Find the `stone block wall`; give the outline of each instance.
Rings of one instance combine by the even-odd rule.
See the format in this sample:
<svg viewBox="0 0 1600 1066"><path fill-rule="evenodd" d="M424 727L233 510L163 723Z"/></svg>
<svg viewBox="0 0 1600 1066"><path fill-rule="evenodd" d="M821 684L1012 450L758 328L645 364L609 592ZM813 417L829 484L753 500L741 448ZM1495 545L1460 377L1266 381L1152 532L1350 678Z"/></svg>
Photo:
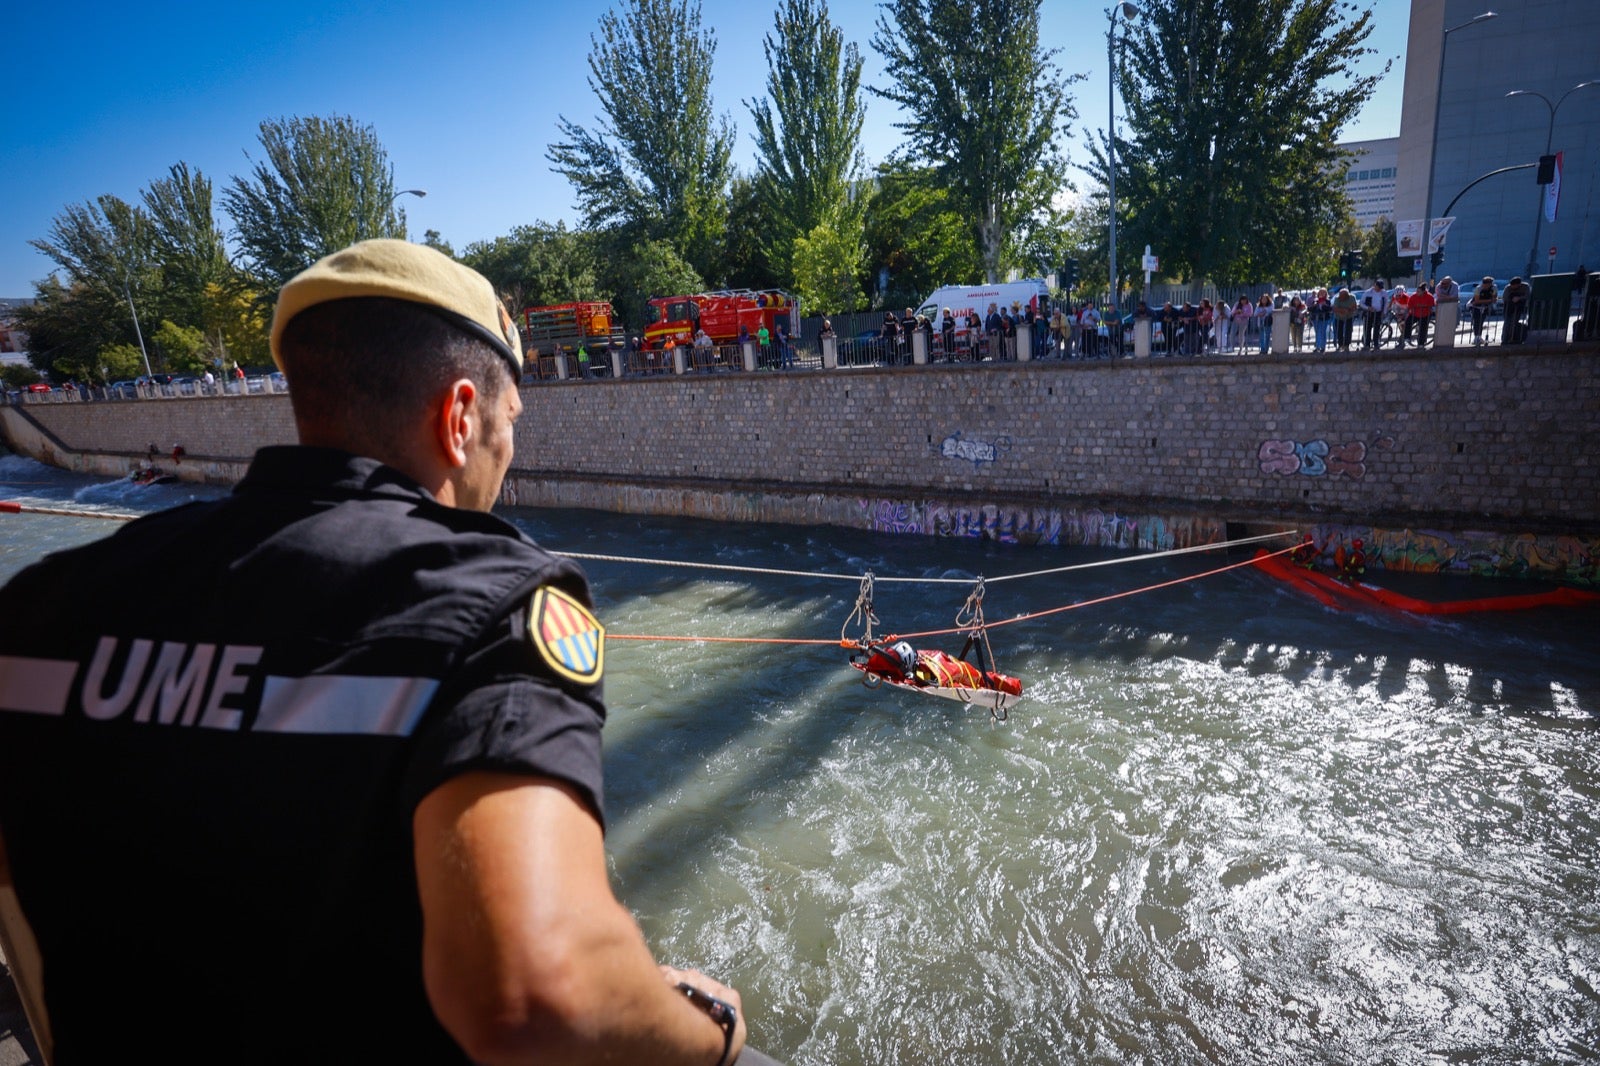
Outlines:
<svg viewBox="0 0 1600 1066"><path fill-rule="evenodd" d="M1389 546L1381 565L1546 573L1584 582L1600 581L1600 472L1591 443L1600 429L1600 359L1593 352L1544 349L1279 357L1229 357L686 375L527 386L505 503L852 527L1029 542L1156 548L1214 542L1241 531L1306 528L1329 544L1359 536ZM181 478L235 481L257 446L295 439L286 395L28 406L0 411L7 438L18 450L73 469L120 475L148 454L184 445Z"/></svg>
<svg viewBox="0 0 1600 1066"><path fill-rule="evenodd" d="M525 481L616 481L883 498L970 497L1014 501L1100 501L1255 516L1352 516L1459 523L1600 529L1600 475L1589 444L1600 423L1600 392L1594 355L1545 352L1530 354L1400 354L1322 359L1216 359L857 370L836 373L729 375L548 386L527 390L516 464Z"/></svg>

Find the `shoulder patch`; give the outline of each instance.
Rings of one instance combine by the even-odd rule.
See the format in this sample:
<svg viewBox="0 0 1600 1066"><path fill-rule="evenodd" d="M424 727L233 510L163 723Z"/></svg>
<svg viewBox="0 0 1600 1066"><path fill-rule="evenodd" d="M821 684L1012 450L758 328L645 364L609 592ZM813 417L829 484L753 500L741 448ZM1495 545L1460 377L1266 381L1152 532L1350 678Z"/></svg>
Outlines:
<svg viewBox="0 0 1600 1066"><path fill-rule="evenodd" d="M544 586L535 590L531 600L528 623L532 644L546 664L560 677L580 684L591 685L599 681L603 671L605 629L584 606L568 594L554 587Z"/></svg>

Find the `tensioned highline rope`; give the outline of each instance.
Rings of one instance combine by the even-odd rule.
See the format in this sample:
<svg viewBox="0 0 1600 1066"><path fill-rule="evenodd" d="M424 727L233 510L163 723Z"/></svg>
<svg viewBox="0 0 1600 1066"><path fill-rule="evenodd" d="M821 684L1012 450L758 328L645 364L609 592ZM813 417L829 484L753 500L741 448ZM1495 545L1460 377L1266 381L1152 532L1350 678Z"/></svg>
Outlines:
<svg viewBox="0 0 1600 1066"><path fill-rule="evenodd" d="M862 575L740 566L736 565L574 552L552 551L553 554L577 560L652 565L717 571L859 582ZM1082 563L1055 568L986 578L988 584L1137 562L1142 562L1200 552L1221 550L1294 535L1295 531L1285 531L1220 542ZM874 582L885 583L972 585L974 578L890 577L874 574Z"/></svg>
<svg viewBox="0 0 1600 1066"><path fill-rule="evenodd" d="M1070 604L984 623L989 628L1019 623L1182 584L1256 564L1258 559L1252 558L1203 572ZM847 639L834 640L789 638L735 637L699 637L674 635L620 634L607 632L607 640L781 644L859 647L861 642ZM884 635L882 642L967 633L971 627L958 627L944 629ZM1269 558L1294 552L1299 544L1267 554Z"/></svg>

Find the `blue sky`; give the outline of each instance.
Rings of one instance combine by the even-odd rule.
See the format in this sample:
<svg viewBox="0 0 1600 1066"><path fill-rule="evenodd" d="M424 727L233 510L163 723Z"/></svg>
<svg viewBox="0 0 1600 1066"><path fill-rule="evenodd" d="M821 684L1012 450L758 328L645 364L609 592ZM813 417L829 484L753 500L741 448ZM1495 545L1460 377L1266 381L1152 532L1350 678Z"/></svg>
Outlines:
<svg viewBox="0 0 1600 1066"><path fill-rule="evenodd" d="M114 5L95 3L20 5L5 21L10 69L6 111L6 161L0 176L0 297L28 297L53 264L26 243L45 234L61 209L108 192L130 200L179 160L201 169L220 191L232 176L248 174L263 118L345 115L372 126L389 153L398 187L427 189L426 199L404 198L412 238L434 228L458 249L533 221L576 223L570 190L544 159L559 114L593 128L600 110L587 81L587 53L603 4L467 0L446 6L407 2L162 2ZM712 88L716 109L731 116L740 134L734 161L747 172L753 165L752 123L745 104L766 92L762 38L772 31L772 1L702 0L702 15L718 39ZM1075 88L1080 119L1070 138L1074 156L1081 159L1082 130L1107 124L1105 6L1080 0L1045 0L1042 32L1064 69L1088 76ZM1397 136L1406 31L1405 18L1381 17L1369 43L1380 52L1360 69L1376 70L1390 57L1395 64L1375 100L1345 130L1349 140ZM835 0L829 13L864 53L867 84L883 84L882 65L869 45L879 5ZM870 163L883 160L899 142L890 104L869 95L864 147Z"/></svg>

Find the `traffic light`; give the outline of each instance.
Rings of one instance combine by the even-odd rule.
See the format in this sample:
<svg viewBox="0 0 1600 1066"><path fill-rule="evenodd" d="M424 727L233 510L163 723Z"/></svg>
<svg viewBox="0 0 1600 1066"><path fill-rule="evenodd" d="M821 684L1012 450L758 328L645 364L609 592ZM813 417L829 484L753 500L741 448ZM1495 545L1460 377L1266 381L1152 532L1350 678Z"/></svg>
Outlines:
<svg viewBox="0 0 1600 1066"><path fill-rule="evenodd" d="M1062 288L1069 291L1076 287L1079 280L1079 259L1069 257L1065 261L1062 271Z"/></svg>
<svg viewBox="0 0 1600 1066"><path fill-rule="evenodd" d="M1442 248L1431 253L1430 259L1432 269L1436 272L1438 268L1442 263L1444 259L1444 254Z"/></svg>
<svg viewBox="0 0 1600 1066"><path fill-rule="evenodd" d="M1350 277L1355 278L1360 277L1365 267L1365 261L1366 259L1364 251L1357 249L1350 251Z"/></svg>
<svg viewBox="0 0 1600 1066"><path fill-rule="evenodd" d="M1348 279L1351 275L1351 255L1350 251L1346 250L1341 252L1339 260L1339 275L1341 279Z"/></svg>
<svg viewBox="0 0 1600 1066"><path fill-rule="evenodd" d="M1553 184L1555 177L1556 155L1540 155L1536 175L1536 183L1541 186Z"/></svg>

